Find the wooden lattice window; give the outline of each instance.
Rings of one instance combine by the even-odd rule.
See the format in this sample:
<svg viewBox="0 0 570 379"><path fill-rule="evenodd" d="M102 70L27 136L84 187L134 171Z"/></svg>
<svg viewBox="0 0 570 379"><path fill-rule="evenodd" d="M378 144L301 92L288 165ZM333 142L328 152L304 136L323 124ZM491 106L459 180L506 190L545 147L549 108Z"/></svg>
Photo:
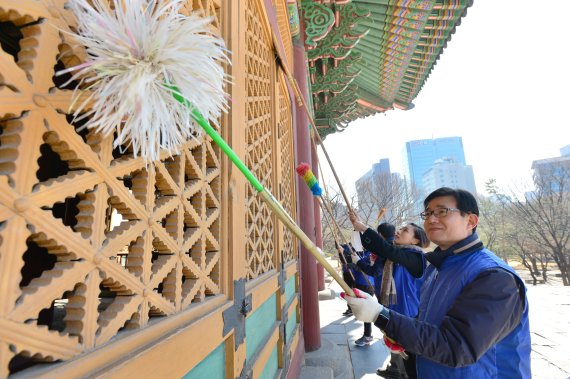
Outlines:
<svg viewBox="0 0 570 379"><path fill-rule="evenodd" d="M275 0L275 9L279 30L281 36L281 40L283 44L284 51L289 71L292 72L293 70L293 49L291 31L289 16L286 0Z"/></svg>
<svg viewBox="0 0 570 379"><path fill-rule="evenodd" d="M73 121L72 86L62 87L68 77L54 77L55 71L81 62L84 52L73 50L64 32L73 18L64 8L64 0L4 3L0 9L1 44L0 57L0 289L0 378L38 363L65 360L106 343L124 330L144 328L158 318L172 315L221 291L221 165L219 149L205 137L187 142L179 156L169 157L163 153L159 162L149 165L133 157L128 146L113 147L113 136L103 137L87 130L80 130L81 124ZM209 1L195 2L216 17L219 26L219 5Z"/></svg>
<svg viewBox="0 0 570 379"><path fill-rule="evenodd" d="M200 12L206 17L212 17L213 19L212 25L219 33L220 27L220 15L221 7L220 0L189 0L185 7L187 11L191 11Z"/></svg>
<svg viewBox="0 0 570 379"><path fill-rule="evenodd" d="M295 174L293 138L291 111L291 103L285 82L284 75L280 70L279 81L279 110L278 133L278 144L280 151L280 170L281 176L279 182L279 198L285 210L295 219L296 210L295 187ZM282 260L285 262L296 260L297 254L297 240L290 230L280 223L283 233Z"/></svg>
<svg viewBox="0 0 570 379"><path fill-rule="evenodd" d="M247 93L246 106L247 117L246 134L247 149L245 163L269 191L273 191L274 160L273 141L274 135L272 115L274 82L274 74L275 66L272 49L271 41L264 27L257 0L247 0L246 15L246 89ZM246 202L246 221L247 233L246 248L248 279L255 278L268 271L275 268L274 257L274 219L269 208L257 194L252 186L248 186Z"/></svg>

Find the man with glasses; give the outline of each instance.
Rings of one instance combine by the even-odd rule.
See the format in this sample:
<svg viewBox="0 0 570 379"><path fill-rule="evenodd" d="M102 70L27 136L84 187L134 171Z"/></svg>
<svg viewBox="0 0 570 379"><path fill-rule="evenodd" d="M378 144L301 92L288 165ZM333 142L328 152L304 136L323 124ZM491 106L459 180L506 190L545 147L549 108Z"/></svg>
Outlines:
<svg viewBox="0 0 570 379"><path fill-rule="evenodd" d="M351 212L349 216L355 229L362 233L362 241L365 249L405 266L415 275L424 277L424 283L420 293L419 313L416 318L407 317L382 306L366 293L355 290L357 297L343 296L351 307L356 318L364 322L373 322L387 336L417 356L416 366L418 378L530 378L530 336L528 320L528 306L525 286L514 270L489 250L485 249L476 232L479 212L475 197L468 191L443 187L431 193L424 201L425 210L421 215L428 238L438 246L433 252L422 255L403 254L398 247L386 243Z"/></svg>

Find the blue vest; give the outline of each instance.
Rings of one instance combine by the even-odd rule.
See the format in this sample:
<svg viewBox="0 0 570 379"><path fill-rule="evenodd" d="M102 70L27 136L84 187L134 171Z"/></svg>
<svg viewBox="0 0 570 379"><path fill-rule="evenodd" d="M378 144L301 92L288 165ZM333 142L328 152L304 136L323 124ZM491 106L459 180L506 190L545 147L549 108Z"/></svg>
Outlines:
<svg viewBox="0 0 570 379"><path fill-rule="evenodd" d="M375 281L374 277L366 274L360 271L360 270L351 269L349 270L353 273L354 279L356 284L362 286L366 286L370 285L375 286ZM361 259L369 259L370 252L363 252L361 255Z"/></svg>
<svg viewBox="0 0 570 379"><path fill-rule="evenodd" d="M396 287L397 297L397 304L390 304L389 308L399 313L413 318L417 316L418 311L420 292L419 290L423 279L413 277L403 266L395 263L393 267L393 276Z"/></svg>
<svg viewBox="0 0 570 379"><path fill-rule="evenodd" d="M448 367L417 355L416 367L419 378L496 378L500 379L509 378L531 378L530 361L531 344L530 340L528 314L528 302L525 300L525 307L519 325L508 335L493 346L475 363L464 367ZM473 281L482 271L492 268L500 267L514 274L517 279L522 283L516 272L490 251L485 249L470 253L458 254L446 258L439 269L432 265L427 267L421 293L418 320L439 326L445 315L465 286Z"/></svg>
<svg viewBox="0 0 570 379"><path fill-rule="evenodd" d="M417 316L419 303L420 291L423 281L423 276L419 278L415 278L405 267L394 262L392 275L396 286L397 299L396 304L390 304L388 308L404 315L414 318ZM372 268L376 274L374 278L375 282L375 293L379 300L381 297L381 289L384 261L385 260L378 257ZM404 251L411 254L418 254L422 257L424 268L425 266L425 259L423 251L419 248L414 248L406 246L400 248Z"/></svg>

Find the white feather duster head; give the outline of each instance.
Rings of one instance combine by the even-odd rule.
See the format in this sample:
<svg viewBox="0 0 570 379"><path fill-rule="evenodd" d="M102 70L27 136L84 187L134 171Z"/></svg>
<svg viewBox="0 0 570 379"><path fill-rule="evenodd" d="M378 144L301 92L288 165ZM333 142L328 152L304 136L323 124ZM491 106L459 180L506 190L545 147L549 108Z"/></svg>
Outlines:
<svg viewBox="0 0 570 379"><path fill-rule="evenodd" d="M84 63L57 73L75 72L70 80L80 80L79 86L86 87L91 93L88 99L79 106L74 116L88 119L85 126L107 135L116 131L115 147L130 143L135 156L140 155L148 162L159 158L160 149L166 149L172 154L179 153L178 147L201 132L192 119L190 109L173 97L173 87L189 103L203 114L205 118L215 122L227 107L227 99L224 89L227 78L221 64L228 60L223 40L212 33L211 20L195 13L189 16L181 15L179 11L185 0L116 0L113 10L105 0L71 0L69 4L77 19L77 31L74 35L78 42L85 47L89 59ZM92 101L92 108L85 112L87 103Z"/></svg>

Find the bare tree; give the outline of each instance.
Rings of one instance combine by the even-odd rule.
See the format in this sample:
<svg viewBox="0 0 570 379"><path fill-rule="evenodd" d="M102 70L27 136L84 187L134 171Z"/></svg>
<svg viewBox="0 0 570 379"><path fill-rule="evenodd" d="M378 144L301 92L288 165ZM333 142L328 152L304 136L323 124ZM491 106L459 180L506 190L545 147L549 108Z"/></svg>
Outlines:
<svg viewBox="0 0 570 379"><path fill-rule="evenodd" d="M348 217L348 212L344 198L338 189L328 186L322 195L322 203L326 209L321 209L321 223L323 242L323 250L327 252L336 252L335 241L335 236L340 239L339 243L344 243L350 240L350 235L352 231L352 225ZM354 195L351 200L351 208L355 205ZM336 228L337 224L340 229L340 235ZM335 229L333 233L333 228Z"/></svg>
<svg viewBox="0 0 570 379"><path fill-rule="evenodd" d="M548 259L547 255L544 251L528 234L524 232L524 220L516 219L516 216L509 219L512 227L510 229L505 235L505 242L509 243L511 247L519 258L520 258L523 265L529 271L534 285L538 283L541 276L543 282L547 282L547 267ZM538 266L540 263L540 271Z"/></svg>
<svg viewBox="0 0 570 379"><path fill-rule="evenodd" d="M479 224L477 228L478 233L481 237L488 249L492 250L495 242L499 233L499 215L500 205L494 196L493 192L496 192L496 179L490 179L485 184L486 191L491 195L490 197L478 196L479 206Z"/></svg>
<svg viewBox="0 0 570 379"><path fill-rule="evenodd" d="M478 196L479 206L479 223L477 231L487 248L493 251L504 260L508 261L509 246L506 240L506 233L509 226L508 220L506 214L507 199L500 192L495 179L489 179L485 184L486 191L490 196Z"/></svg>
<svg viewBox="0 0 570 379"><path fill-rule="evenodd" d="M534 174L535 191L525 193L524 199L518 199L514 195L505 199L511 200L509 209L513 218L521 222L520 233L526 233L530 239L554 260L560 271L564 286L570 286L570 166L553 166L549 171L543 168Z"/></svg>
<svg viewBox="0 0 570 379"><path fill-rule="evenodd" d="M363 221L371 225L375 225L379 222L378 217L381 208L386 208L387 211L382 219L384 221L399 225L405 222L417 220L417 216L414 211L416 202L418 198L418 193L414 186L410 187L408 183L397 174L390 174L386 173L372 176L366 180L362 180L357 183L358 203L359 214Z"/></svg>

